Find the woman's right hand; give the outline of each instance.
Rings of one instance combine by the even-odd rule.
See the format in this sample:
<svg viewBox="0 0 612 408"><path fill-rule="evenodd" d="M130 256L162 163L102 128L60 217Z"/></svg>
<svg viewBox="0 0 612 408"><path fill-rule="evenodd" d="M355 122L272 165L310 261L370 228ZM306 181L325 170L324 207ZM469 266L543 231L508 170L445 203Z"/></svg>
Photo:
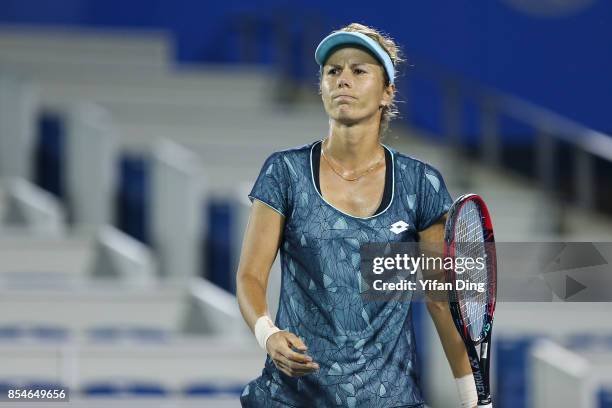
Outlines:
<svg viewBox="0 0 612 408"><path fill-rule="evenodd" d="M300 377L309 374L318 370L319 366L311 357L305 354L307 347L297 335L287 331L280 331L270 336L266 343L266 349L276 367L285 374L291 377ZM299 352L293 351L292 347L298 350Z"/></svg>

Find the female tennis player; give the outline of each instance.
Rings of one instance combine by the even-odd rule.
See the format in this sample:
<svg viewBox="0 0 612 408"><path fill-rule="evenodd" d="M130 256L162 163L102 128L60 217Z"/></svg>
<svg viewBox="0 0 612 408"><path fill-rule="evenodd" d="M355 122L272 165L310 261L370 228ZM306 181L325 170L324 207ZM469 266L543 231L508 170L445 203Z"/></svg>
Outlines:
<svg viewBox="0 0 612 408"><path fill-rule="evenodd" d="M243 317L268 355L261 376L249 383L242 392L241 402L244 407L423 407L423 402L415 369L415 349L409 302L365 302L360 295L360 244L387 242L443 242L445 214L453 203L439 172L427 164L391 149L381 143L381 136L397 111L394 103L396 66L401 60L393 40L364 25L351 24L325 37L316 49L315 58L320 67L320 94L329 119L329 133L323 140L272 154L266 161L249 196L253 203L244 239L237 279L237 297ZM428 306L459 388L463 407L476 406L476 391L464 344L455 328L446 302L428 301ZM282 276L280 301L275 323L267 316L266 291L270 268L280 248Z"/></svg>

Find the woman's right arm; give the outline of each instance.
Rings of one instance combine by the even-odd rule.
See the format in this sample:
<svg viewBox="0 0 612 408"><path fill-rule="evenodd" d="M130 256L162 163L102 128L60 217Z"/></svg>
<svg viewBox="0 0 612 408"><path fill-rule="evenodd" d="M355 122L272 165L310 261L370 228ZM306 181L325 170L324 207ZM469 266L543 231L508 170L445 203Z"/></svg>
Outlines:
<svg viewBox="0 0 612 408"><path fill-rule="evenodd" d="M284 217L255 198L252 206L248 223L245 232L237 274L237 297L241 312L246 322L253 332L257 318L268 314L266 299L266 291L270 270L276 256L282 237L282 233L284 226Z"/></svg>
<svg viewBox="0 0 612 408"><path fill-rule="evenodd" d="M260 317L268 315L266 293L270 270L275 258L282 239L282 234L284 227L284 217L260 201L255 199L253 203L243 242L237 274L237 298L241 312L250 329L254 332L256 323ZM298 336L287 331L280 331L270 336L266 344L266 350L278 368L289 376L298 376L307 374L318 369L318 365L307 355L293 351L292 347L304 352L308 349Z"/></svg>

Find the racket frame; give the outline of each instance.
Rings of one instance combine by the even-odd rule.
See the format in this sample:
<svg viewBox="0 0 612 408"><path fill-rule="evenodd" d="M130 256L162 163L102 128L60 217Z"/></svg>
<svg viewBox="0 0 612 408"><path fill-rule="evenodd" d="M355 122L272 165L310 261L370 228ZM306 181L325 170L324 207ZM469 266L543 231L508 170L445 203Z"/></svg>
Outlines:
<svg viewBox="0 0 612 408"><path fill-rule="evenodd" d="M470 201L474 202L478 207L483 221L483 233L487 256L486 263L488 270L492 271L492 275L495 285L490 301L486 308L487 312L485 316L481 338L475 342L471 337L462 315L457 295L454 270L446 270L446 280L453 283L449 299L449 304L453 321L465 345L476 386L478 397L478 406L491 406L491 401L489 376L490 362L490 347L496 301L497 281L496 273L497 269L492 223L488 209L482 198L475 194L465 194L458 198L449 209L445 226L444 249L444 256L454 258L455 252L454 230L457 215L463 206ZM475 348L480 345L480 354Z"/></svg>

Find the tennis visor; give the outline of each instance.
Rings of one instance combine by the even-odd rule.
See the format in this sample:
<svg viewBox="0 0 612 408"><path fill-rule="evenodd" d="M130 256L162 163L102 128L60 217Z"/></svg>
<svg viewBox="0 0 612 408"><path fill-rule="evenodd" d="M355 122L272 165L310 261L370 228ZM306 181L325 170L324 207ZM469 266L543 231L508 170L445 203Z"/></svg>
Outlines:
<svg viewBox="0 0 612 408"><path fill-rule="evenodd" d="M364 47L370 51L382 64L387 74L390 84L394 84L395 70L389 55L376 41L364 34L356 32L336 32L329 35L322 40L317 47L315 53L315 61L322 67L329 56L332 50L339 46L356 44Z"/></svg>

